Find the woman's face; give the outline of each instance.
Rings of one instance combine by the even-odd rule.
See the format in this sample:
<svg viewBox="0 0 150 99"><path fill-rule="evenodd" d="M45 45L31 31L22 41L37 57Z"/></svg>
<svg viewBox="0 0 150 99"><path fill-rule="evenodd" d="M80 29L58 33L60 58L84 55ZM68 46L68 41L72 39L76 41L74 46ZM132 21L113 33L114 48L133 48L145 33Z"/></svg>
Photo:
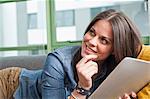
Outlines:
<svg viewBox="0 0 150 99"><path fill-rule="evenodd" d="M81 56L84 57L86 55L92 54L97 55L97 59L94 60L98 61L101 60L105 60L109 55L113 53L113 36L112 27L110 23L106 20L100 20L96 22L91 28L84 36L83 38L82 45Z"/></svg>

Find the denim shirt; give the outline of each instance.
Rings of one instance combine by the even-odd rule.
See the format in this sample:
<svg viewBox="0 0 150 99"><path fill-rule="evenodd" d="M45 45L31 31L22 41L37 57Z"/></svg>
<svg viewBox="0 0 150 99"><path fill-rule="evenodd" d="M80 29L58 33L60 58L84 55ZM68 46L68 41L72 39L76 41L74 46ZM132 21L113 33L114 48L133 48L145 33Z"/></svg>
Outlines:
<svg viewBox="0 0 150 99"><path fill-rule="evenodd" d="M41 87L39 87L41 84L41 78L42 70L28 70L24 68L23 68L20 75L19 80L19 85L16 91L13 96L14 96L15 99L41 99L40 93L42 92L38 92L41 90L37 89Z"/></svg>
<svg viewBox="0 0 150 99"><path fill-rule="evenodd" d="M68 97L75 88L77 84L74 77L76 76L73 71L73 67L72 64L73 58L76 52L79 50L80 46L72 46L68 47L60 48L51 53L48 54L43 70L32 71L30 70L23 69L20 76L19 80L20 80L19 86L16 91L14 95L15 99L67 99ZM96 90L96 89L102 82L106 77L106 73L107 69L105 66L102 70L101 75L100 77L93 81L93 85L91 89L91 93Z"/></svg>

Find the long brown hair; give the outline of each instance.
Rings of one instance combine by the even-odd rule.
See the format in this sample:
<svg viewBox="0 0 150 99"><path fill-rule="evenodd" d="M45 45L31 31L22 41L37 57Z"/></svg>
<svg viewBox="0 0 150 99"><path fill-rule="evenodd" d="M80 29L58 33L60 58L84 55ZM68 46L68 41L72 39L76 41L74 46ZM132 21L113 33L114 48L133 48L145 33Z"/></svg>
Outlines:
<svg viewBox="0 0 150 99"><path fill-rule="evenodd" d="M124 57L137 57L137 56L139 52L139 48L143 47L142 46L141 40L140 33L139 31L130 19L124 14L122 13L124 12L117 11L113 9L108 9L110 10L107 10L103 12L98 14L91 22L88 26L86 30L85 31L86 34L90 29L97 21L102 20L108 20L112 26L114 41L114 51L113 49L114 53L115 60L118 64Z"/></svg>
<svg viewBox="0 0 150 99"><path fill-rule="evenodd" d="M85 31L86 34L90 29L97 21L102 20L108 20L112 26L113 35L114 39L113 50L113 54L112 54L106 59L102 65L102 66L106 66L108 67L106 76L107 75L112 71L123 58L128 57L137 57L139 53L142 46L140 34L139 30L136 27L130 19L125 15L122 12L111 9L98 14L97 15L90 23ZM81 56L81 48L80 48L75 55L72 64L73 62L74 72L76 76L77 74L75 67L75 66L82 57ZM76 81L78 81L78 77L75 77Z"/></svg>

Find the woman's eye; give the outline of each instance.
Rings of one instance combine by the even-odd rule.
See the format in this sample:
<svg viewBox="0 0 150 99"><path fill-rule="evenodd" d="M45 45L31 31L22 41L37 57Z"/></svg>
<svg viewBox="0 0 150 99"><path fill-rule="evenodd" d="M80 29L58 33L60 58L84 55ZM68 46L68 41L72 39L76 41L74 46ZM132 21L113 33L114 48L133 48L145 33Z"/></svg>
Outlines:
<svg viewBox="0 0 150 99"><path fill-rule="evenodd" d="M89 31L90 35L94 37L95 35L94 31L90 29Z"/></svg>
<svg viewBox="0 0 150 99"><path fill-rule="evenodd" d="M101 38L100 41L103 45L104 44L105 45L110 43L104 38Z"/></svg>

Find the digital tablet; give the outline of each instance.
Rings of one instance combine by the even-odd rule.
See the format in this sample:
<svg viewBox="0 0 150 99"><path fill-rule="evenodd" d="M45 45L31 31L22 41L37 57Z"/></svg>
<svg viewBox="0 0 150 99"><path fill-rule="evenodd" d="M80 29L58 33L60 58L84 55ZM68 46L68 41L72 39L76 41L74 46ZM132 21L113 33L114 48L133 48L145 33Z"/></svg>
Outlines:
<svg viewBox="0 0 150 99"><path fill-rule="evenodd" d="M118 65L110 74L97 89L91 96L90 99L118 99L118 97L123 95L126 91L126 93L130 93L132 91L137 92L144 86L149 82L150 82L150 61L146 61L133 58L132 58L127 57L123 59Z"/></svg>

